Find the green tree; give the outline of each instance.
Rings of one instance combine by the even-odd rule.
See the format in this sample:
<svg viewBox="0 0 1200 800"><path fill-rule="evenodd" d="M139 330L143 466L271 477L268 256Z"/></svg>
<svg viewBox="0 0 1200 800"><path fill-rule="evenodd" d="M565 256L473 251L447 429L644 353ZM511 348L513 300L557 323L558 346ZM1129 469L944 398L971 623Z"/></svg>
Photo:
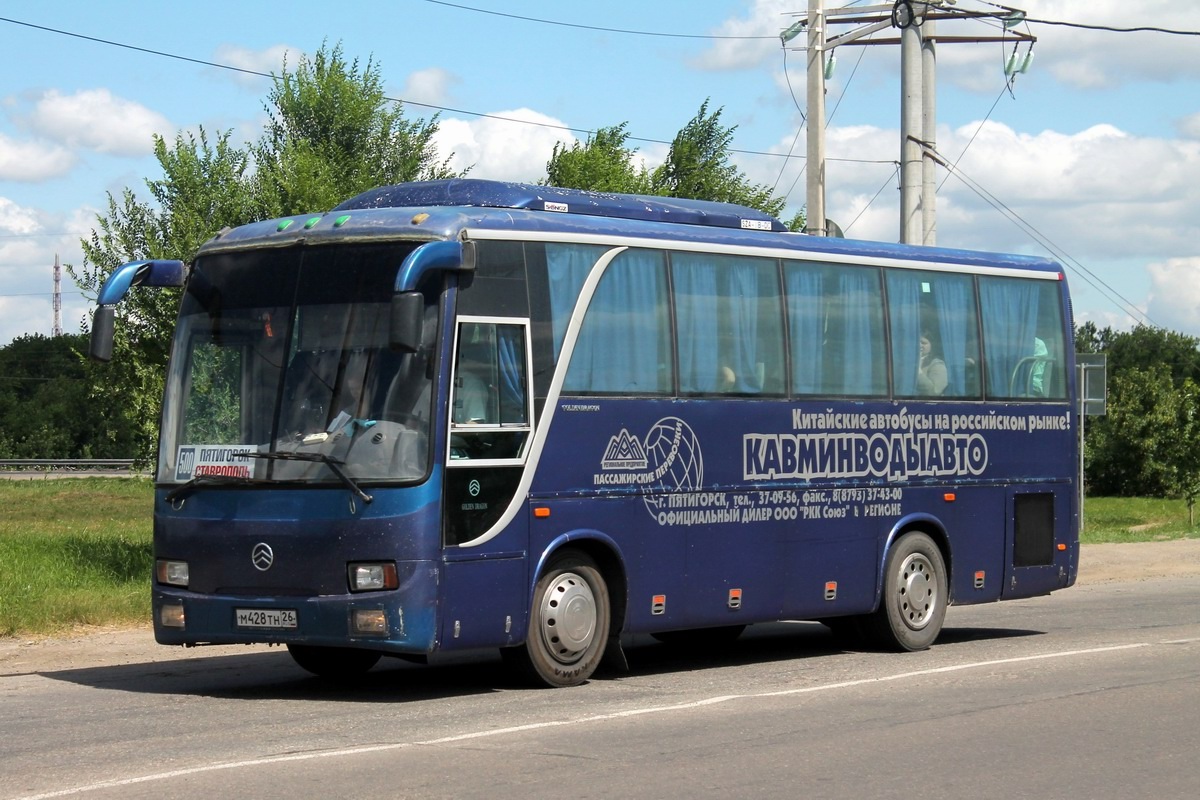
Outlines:
<svg viewBox="0 0 1200 800"><path fill-rule="evenodd" d="M575 142L569 148L562 142L556 143L547 166L547 177L543 183L554 186L608 192L638 194L649 194L653 192L648 171L644 166L636 167L633 160L638 150L627 146L628 134L626 130L627 122L614 126L600 129L584 143Z"/></svg>
<svg viewBox="0 0 1200 800"><path fill-rule="evenodd" d="M348 197L379 185L450 175L445 161L439 163L433 140L438 124L405 120L401 106L383 95L379 65L345 61L340 46L324 47L311 59L302 58L295 70L277 77L266 103L269 121L257 143L243 150L232 145L230 131L219 134L213 142L201 127L198 134L180 133L171 144L156 136L154 150L163 176L145 181L152 199L143 201L129 188L118 199L109 194L107 214L98 217L97 228L83 244L84 262L78 270L68 265L68 272L85 292L94 294L117 266L131 260L159 257L191 262L201 244L219 230L263 218L327 210ZM179 291L134 291L119 308L112 364L92 366L94 404L117 408L137 430L136 456L149 461L156 445L160 403L168 348L178 306Z"/></svg>
<svg viewBox="0 0 1200 800"><path fill-rule="evenodd" d="M1111 377L1107 416L1103 425L1093 426L1087 450L1090 489L1095 494L1122 496L1187 496L1195 482L1196 466L1194 453L1200 438L1200 426L1197 422L1197 384L1187 378L1177 387L1166 364L1153 364L1145 368L1129 368Z"/></svg>
<svg viewBox="0 0 1200 800"><path fill-rule="evenodd" d="M269 218L331 208L345 199L370 188L408 181L454 177L447 160L439 161L433 138L438 129L437 116L427 121L409 121L404 116L402 106L385 97L380 66L370 59L361 68L358 59L347 62L339 44L330 49L324 46L310 59L302 55L295 69L277 78L264 106L269 118L265 131L251 152L258 169L258 217Z"/></svg>
<svg viewBox="0 0 1200 800"><path fill-rule="evenodd" d="M1195 386L1200 383L1200 339L1161 328L1139 325L1125 332L1087 322L1076 329L1076 350L1107 355L1108 414L1088 420L1085 462L1089 492L1096 494L1159 496L1176 496L1195 502L1194 472L1189 460L1200 451L1200 428L1193 422Z"/></svg>
<svg viewBox="0 0 1200 800"><path fill-rule="evenodd" d="M87 366L77 353L87 344L83 335L70 335L48 338L37 334L18 338L0 350L0 458L129 458L133 451L133 433L119 415L97 410L90 401Z"/></svg>
<svg viewBox="0 0 1200 800"><path fill-rule="evenodd" d="M136 259L191 259L201 244L219 229L250 221L252 206L247 154L231 145L229 132L221 134L212 143L202 127L197 135L180 133L171 146L163 138L155 136L155 154L163 173L162 178L145 181L153 202L139 200L130 188L123 191L120 203L110 194L107 215L98 218L98 226L82 244L85 261L79 270L68 264L68 273L86 293L96 293L110 274L121 264ZM100 415L122 415L135 432L134 453L126 453L148 463L156 445L165 367L180 296L179 290L133 291L120 306L114 344L114 359L109 365L89 364L92 405Z"/></svg>
<svg viewBox="0 0 1200 800"><path fill-rule="evenodd" d="M753 184L730 160L732 138L737 126L727 127L720 120L722 108L710 113L709 103L706 99L697 113L674 138L666 161L653 172L651 182L656 194L675 197L701 199L747 205L777 217L782 211L785 203L785 198L774 196L770 186Z"/></svg>
<svg viewBox="0 0 1200 800"><path fill-rule="evenodd" d="M1139 325L1127 331L1118 331L1108 327L1100 330L1093 322L1087 322L1076 329L1076 348L1079 353L1106 353L1109 375L1117 375L1128 369L1142 368L1152 364L1161 364L1167 367L1174 381L1178 384L1188 378L1200 383L1200 339L1167 329L1143 325Z"/></svg>
<svg viewBox="0 0 1200 800"><path fill-rule="evenodd" d="M569 146L561 142L555 145L543 184L598 191L654 195L715 201L747 205L777 217L782 212L786 199L774 196L771 187L753 184L730 160L732 139L735 128L721 125L721 109L709 113L707 99L696 115L674 138L667 160L652 172L635 164L637 150L628 146L627 123L599 129L583 143L576 142ZM799 212L787 224L790 230L802 230L805 216Z"/></svg>

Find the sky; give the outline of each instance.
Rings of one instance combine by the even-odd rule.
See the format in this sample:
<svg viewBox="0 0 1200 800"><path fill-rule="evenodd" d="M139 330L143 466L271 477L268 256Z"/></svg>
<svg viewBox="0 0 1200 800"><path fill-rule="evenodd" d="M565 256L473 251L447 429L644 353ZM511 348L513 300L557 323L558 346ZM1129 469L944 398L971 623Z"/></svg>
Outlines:
<svg viewBox="0 0 1200 800"><path fill-rule="evenodd" d="M256 140L263 129L271 79L236 70L275 75L323 46L340 44L346 58L378 64L388 97L401 100L408 119L439 118L438 153L474 178L538 182L556 144L586 139L589 131L624 123L638 158L651 168L663 162L671 140L706 102L733 131L733 161L749 180L787 198L786 220L805 202L805 37L783 46L778 35L807 10L807 0L611 0L599 4L538 0L396 0L367 4L211 0L198 6L149 0L43 1L0 6L0 347L23 335L52 333L53 263L83 267L81 243L127 189L148 202L146 181L161 177L152 138L228 131L236 144ZM1142 322L1200 337L1200 36L1150 32L1109 32L1030 21L1016 28L1037 38L1029 69L1009 82L1003 68L1015 42L941 43L937 50L937 149L956 170L938 170L937 243L942 246L1051 256L1065 264L1077 321L1123 329ZM840 46L826 93L827 215L852 238L895 242L899 239L900 69L898 46ZM1149 26L1200 32L1200 4L1168 0L1027 0L1013 3L1032 20L1125 28ZM78 333L91 305L63 268L61 325L65 333ZM940 36L999 36L995 22L940 22ZM958 0L956 9L996 10L981 0ZM826 0L829 10L866 3ZM856 26L831 26L831 37Z"/></svg>

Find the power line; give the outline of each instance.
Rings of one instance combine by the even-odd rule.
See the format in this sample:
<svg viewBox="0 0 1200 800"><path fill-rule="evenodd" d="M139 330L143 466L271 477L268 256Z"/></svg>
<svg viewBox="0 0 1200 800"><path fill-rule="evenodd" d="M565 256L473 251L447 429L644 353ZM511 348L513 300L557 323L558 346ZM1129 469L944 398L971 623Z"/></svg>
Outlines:
<svg viewBox="0 0 1200 800"><path fill-rule="evenodd" d="M142 47L35 24L0 16L0 21L101 44L195 64L217 68L273 80L277 77L273 74ZM388 101L450 113L564 131L587 137L595 134L596 130L522 119L385 96ZM730 152L742 155L761 156L776 158L804 158L799 156L745 149L730 148ZM669 145L673 142L669 140L629 135L629 139L636 142ZM855 163L892 163L888 160L855 159L827 159ZM765 37L775 39L779 37Z"/></svg>
<svg viewBox="0 0 1200 800"><path fill-rule="evenodd" d="M1196 31L1172 29L1150 26L1126 27L1118 27L1030 18L1025 18L1024 22L1108 32L1127 33L1150 32L1186 36L1200 36L1200 31Z"/></svg>
<svg viewBox="0 0 1200 800"><path fill-rule="evenodd" d="M596 26L530 17L437 0L425 0L429 3L468 11L541 24L619 34L667 38L714 40L778 40L779 35L713 35L644 31Z"/></svg>
<svg viewBox="0 0 1200 800"><path fill-rule="evenodd" d="M938 162L993 208L1007 218L1049 252L1066 265L1072 266L1085 281L1126 314L1135 319L1139 318L1150 326L1158 327L1149 316L1101 278L1068 253L1010 207L976 181L968 176L956 165L950 164L943 155L935 149L923 143L922 147L932 154Z"/></svg>

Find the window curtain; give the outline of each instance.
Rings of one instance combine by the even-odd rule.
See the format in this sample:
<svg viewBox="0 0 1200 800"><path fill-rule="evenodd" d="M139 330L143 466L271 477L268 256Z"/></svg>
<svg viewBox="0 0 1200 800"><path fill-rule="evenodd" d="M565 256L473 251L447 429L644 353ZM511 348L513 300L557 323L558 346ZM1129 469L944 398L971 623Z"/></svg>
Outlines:
<svg viewBox="0 0 1200 800"><path fill-rule="evenodd" d="M731 346L722 356L728 360L734 379L732 387L725 387L726 391L745 394L759 394L763 392L763 379L767 363L781 360L780 346L781 342L778 320L761 320L762 298L773 298L774 317L778 318L778 284L777 269L774 262L727 258L721 268L724 285L722 295L728 306L729 329L732 333Z"/></svg>
<svg viewBox="0 0 1200 800"><path fill-rule="evenodd" d="M824 384L824 296L822 268L809 265L791 263L785 265L785 281L790 329L792 388L794 394L821 394L826 388Z"/></svg>
<svg viewBox="0 0 1200 800"><path fill-rule="evenodd" d="M604 249L592 245L550 244L545 245L551 310L551 319L555 361L557 362L569 323L583 285L593 265Z"/></svg>
<svg viewBox="0 0 1200 800"><path fill-rule="evenodd" d="M721 324L718 302L718 257L677 253L672 256L672 275L675 295L680 381L680 391L686 393L711 393L717 391L720 362L719 331Z"/></svg>
<svg viewBox="0 0 1200 800"><path fill-rule="evenodd" d="M1009 386L1014 372L1023 358L1034 355L1039 303L1039 288L1033 281L992 279L982 278L980 282L980 298L983 317L983 328L987 359L986 366L987 392L991 397L1010 397L1024 393L1025 386Z"/></svg>
<svg viewBox="0 0 1200 800"><path fill-rule="evenodd" d="M501 424L527 424L526 381L526 369L524 335L524 328L514 325L498 325L497 330L497 345L499 366L501 410L500 420Z"/></svg>
<svg viewBox="0 0 1200 800"><path fill-rule="evenodd" d="M891 324L893 376L894 393L898 396L912 396L917 394L916 388L920 357L919 342L921 331L920 305L921 279L919 275L903 271L888 271L887 278L889 318Z"/></svg>
<svg viewBox="0 0 1200 800"><path fill-rule="evenodd" d="M834 357L833 391L840 394L860 396L886 395L886 353L884 347L882 316L883 309L878 270L872 269L836 268L839 293L843 306L841 338L842 348Z"/></svg>
<svg viewBox="0 0 1200 800"><path fill-rule="evenodd" d="M977 338L975 322L972 279L964 276L941 276L934 281L933 301L941 354L946 366L948 383L943 395L961 398L966 392L965 374L968 357L976 364L979 354L973 351L973 344Z"/></svg>
<svg viewBox="0 0 1200 800"><path fill-rule="evenodd" d="M669 335L663 255L659 252L631 250L621 254L610 263L589 305L564 383L564 389L573 392L597 392L663 394L672 390Z"/></svg>

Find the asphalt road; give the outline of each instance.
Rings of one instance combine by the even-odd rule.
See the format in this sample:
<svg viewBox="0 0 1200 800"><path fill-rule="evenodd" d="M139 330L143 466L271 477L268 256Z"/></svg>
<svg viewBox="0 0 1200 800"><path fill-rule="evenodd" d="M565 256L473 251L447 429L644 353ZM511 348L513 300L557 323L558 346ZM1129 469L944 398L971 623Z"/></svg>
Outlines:
<svg viewBox="0 0 1200 800"><path fill-rule="evenodd" d="M1192 577L1082 585L1046 598L950 610L942 639L927 653L842 652L821 626L805 623L760 626L718 653L686 653L642 639L628 647L631 671L566 690L531 690L512 681L492 653L424 668L387 660L352 687L331 687L302 673L279 648L153 649L154 656L97 665L63 654L53 662L10 659L0 677L0 797L158 798L452 797L457 798L768 797L1193 798L1200 782L1200 583ZM144 631L114 633L114 647L145 648Z"/></svg>

